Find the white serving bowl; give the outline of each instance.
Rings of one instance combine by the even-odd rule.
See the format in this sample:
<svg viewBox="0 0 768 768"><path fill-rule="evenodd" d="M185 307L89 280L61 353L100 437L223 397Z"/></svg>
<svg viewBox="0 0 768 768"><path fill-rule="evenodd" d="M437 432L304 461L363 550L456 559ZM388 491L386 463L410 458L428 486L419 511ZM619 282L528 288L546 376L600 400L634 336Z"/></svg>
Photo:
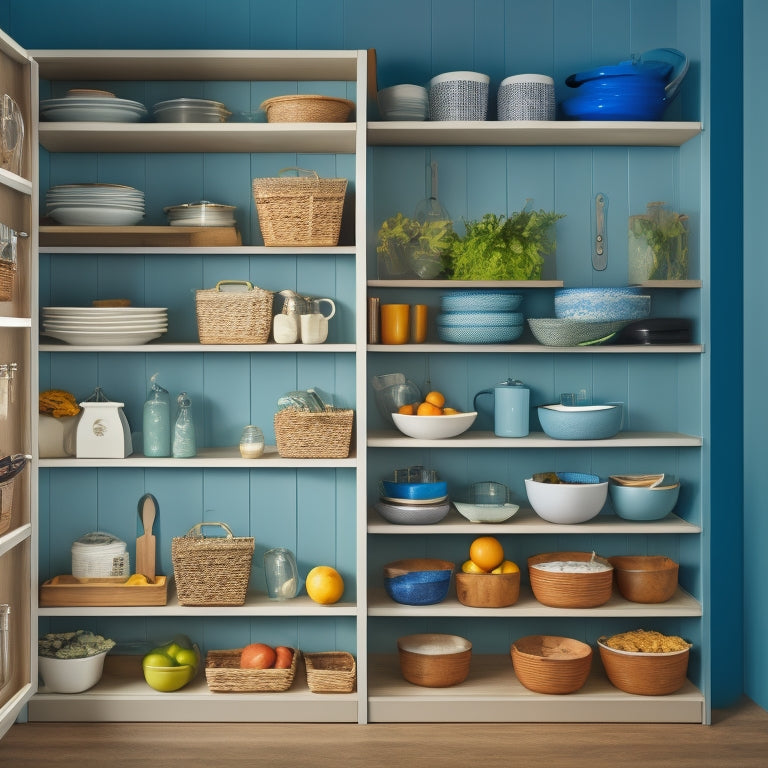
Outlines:
<svg viewBox="0 0 768 768"><path fill-rule="evenodd" d="M585 522L597 516L606 502L608 490L608 482L592 483L548 483L535 481L531 478L526 478L525 484L529 502L538 516L547 521L560 524L576 524Z"/></svg>
<svg viewBox="0 0 768 768"><path fill-rule="evenodd" d="M474 422L477 416L477 412L467 412L453 415L423 416L392 413L392 418L397 429L407 436L420 439L443 439L457 436L468 430Z"/></svg>
<svg viewBox="0 0 768 768"><path fill-rule="evenodd" d="M482 523L498 523L503 522L512 517L518 512L519 506L513 503L495 504L477 504L464 502L460 502L453 500L453 504L462 516L471 522Z"/></svg>
<svg viewBox="0 0 768 768"><path fill-rule="evenodd" d="M38 656L38 668L45 687L45 692L62 693L78 693L89 689L99 682L102 675L106 651L96 655L82 658L66 659Z"/></svg>

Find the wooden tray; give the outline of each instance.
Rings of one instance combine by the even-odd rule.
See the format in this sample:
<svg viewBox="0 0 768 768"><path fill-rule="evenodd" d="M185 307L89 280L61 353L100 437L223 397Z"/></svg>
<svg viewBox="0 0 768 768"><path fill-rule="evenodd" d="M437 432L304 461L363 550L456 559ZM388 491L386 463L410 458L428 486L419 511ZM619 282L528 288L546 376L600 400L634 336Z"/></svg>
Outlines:
<svg viewBox="0 0 768 768"><path fill-rule="evenodd" d="M109 227L91 226L51 226L41 225L39 229L39 246L125 246L130 247L153 246L165 247L194 246L239 246L242 242L240 233L233 227L134 226Z"/></svg>
<svg viewBox="0 0 768 768"><path fill-rule="evenodd" d="M167 604L167 576L156 576L156 583L149 585L128 585L97 581L81 582L71 575L56 576L42 584L40 590L40 607L104 606L161 606Z"/></svg>

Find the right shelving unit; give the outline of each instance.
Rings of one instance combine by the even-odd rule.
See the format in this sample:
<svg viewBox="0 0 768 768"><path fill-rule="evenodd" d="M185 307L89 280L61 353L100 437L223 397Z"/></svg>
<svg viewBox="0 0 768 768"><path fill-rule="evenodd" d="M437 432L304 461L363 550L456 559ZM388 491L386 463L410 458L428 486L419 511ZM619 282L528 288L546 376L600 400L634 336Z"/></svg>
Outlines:
<svg viewBox="0 0 768 768"><path fill-rule="evenodd" d="M453 512L437 526L399 526L386 523L372 509L368 519L369 719L373 722L422 721L483 721L708 722L704 583L709 563L704 541L707 502L704 411L700 394L705 348L700 278L647 284L657 316L694 316L699 341L685 345L554 347L540 346L528 335L509 345L457 345L440 343L430 334L426 344L368 345L368 376L398 371L427 388L440 389L459 410L472 410L473 394L508 377L523 379L532 390L532 403L551 402L561 392L576 391L585 381L597 399L625 402L625 431L607 441L557 441L538 431L533 415L529 437L496 438L487 415L481 413L473 429L451 440L413 440L389 429L373 408L368 413L368 492L371 505L378 495L377 482L396 468L418 463L438 470L454 495L477 480L498 480L509 485L522 511L498 526L471 524ZM442 167L467 169L460 177L467 190L465 208L471 218L479 214L471 198L474 158L491 189L509 191L512 169L521 166L522 153L531 150L547 169L562 161L586 176L573 184L590 191L590 174L606 160L634 165L633 147L658 148L663 194L683 170L699 175L698 152L686 150L697 142L703 126L699 122L378 123L368 123L374 225L394 213L384 193L377 207L375 172L402 167L397 151L405 152L411 164L420 146L425 162L440 157ZM534 694L516 681L509 654L510 643L522 635L540 633L567 635L594 645L598 636L642 627L685 636L694 643L686 686L670 696L650 697L624 694L609 683L596 653L588 683L570 697ZM606 605L593 609L555 609L538 604L529 589L525 564L530 555L559 550L595 550L601 555L663 553L681 562L680 589L669 602L653 605L634 604L615 594ZM680 475L684 489L674 515L654 523L628 523L607 511L586 524L568 526L548 524L528 509L523 480L534 472L557 470L591 471L602 475L660 470ZM521 565L523 585L518 603L505 609L472 609L450 597L434 606L413 607L396 604L383 593L381 569L386 562L404 557L428 556L464 562L473 537L492 534L502 540L506 556ZM425 303L436 314L441 291L463 288L507 288L523 292L525 316L544 316L554 289L562 286L626 284L626 251L621 263L601 279L593 278L588 260L558 256L557 279L529 282L494 283L441 280L380 280L369 255L368 292L386 302ZM402 680L396 651L397 636L417 632L445 632L464 635L473 643L472 667L467 682L451 688L423 689Z"/></svg>

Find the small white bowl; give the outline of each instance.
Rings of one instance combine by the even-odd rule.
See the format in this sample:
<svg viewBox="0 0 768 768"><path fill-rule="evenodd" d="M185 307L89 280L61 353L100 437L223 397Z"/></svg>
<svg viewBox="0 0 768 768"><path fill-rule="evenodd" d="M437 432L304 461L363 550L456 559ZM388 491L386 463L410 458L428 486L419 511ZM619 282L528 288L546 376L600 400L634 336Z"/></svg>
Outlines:
<svg viewBox="0 0 768 768"><path fill-rule="evenodd" d="M414 438L432 440L449 438L457 436L468 430L474 422L477 416L477 412L468 412L452 415L424 416L392 413L392 418L396 427L404 434Z"/></svg>
<svg viewBox="0 0 768 768"><path fill-rule="evenodd" d="M560 524L576 524L585 522L597 516L606 502L609 482L576 484L570 483L545 483L535 481L531 478L526 478L525 483L529 502L538 516L549 522Z"/></svg>
<svg viewBox="0 0 768 768"><path fill-rule="evenodd" d="M453 504L462 516L471 522L480 523L498 523L503 522L512 517L518 512L519 506L513 503L495 504L473 504L464 502L460 502L453 500Z"/></svg>
<svg viewBox="0 0 768 768"><path fill-rule="evenodd" d="M45 692L62 693L78 693L89 689L98 683L102 675L107 650L99 654L82 658L66 659L38 656L38 668L45 687Z"/></svg>

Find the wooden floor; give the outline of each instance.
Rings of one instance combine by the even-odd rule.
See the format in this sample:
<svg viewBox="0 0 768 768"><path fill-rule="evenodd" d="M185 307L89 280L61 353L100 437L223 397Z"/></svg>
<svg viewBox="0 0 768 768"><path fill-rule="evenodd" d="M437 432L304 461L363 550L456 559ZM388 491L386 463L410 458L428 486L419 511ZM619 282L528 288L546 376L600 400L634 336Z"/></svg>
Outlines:
<svg viewBox="0 0 768 768"><path fill-rule="evenodd" d="M471 724L346 725L230 724L100 724L42 723L14 725L0 743L0 765L4 768L141 768L228 768L232 766L260 766L264 768L358 768L453 768L493 768L498 765L507 768L590 768L604 766L699 768L766 768L768 764L768 713L746 698L738 707L714 712L712 726L693 725Z"/></svg>

